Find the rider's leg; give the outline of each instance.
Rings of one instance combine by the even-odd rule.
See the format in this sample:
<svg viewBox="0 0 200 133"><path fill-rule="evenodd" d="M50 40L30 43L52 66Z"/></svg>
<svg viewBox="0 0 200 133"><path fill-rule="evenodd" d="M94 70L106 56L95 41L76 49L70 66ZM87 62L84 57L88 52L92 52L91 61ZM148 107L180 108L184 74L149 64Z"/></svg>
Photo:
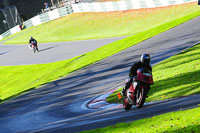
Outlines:
<svg viewBox="0 0 200 133"><path fill-rule="evenodd" d="M134 97L135 97L135 91L137 88L139 83L136 81L133 82L134 92ZM133 101L134 103L135 106L135 101ZM135 99L135 98L134 98L134 99Z"/></svg>
<svg viewBox="0 0 200 133"><path fill-rule="evenodd" d="M149 94L148 93L150 89L150 85L148 85L147 92L145 93ZM146 94L146 98L148 98L148 94L147 96Z"/></svg>
<svg viewBox="0 0 200 133"><path fill-rule="evenodd" d="M134 81L133 85L135 89L137 88L138 84L138 82Z"/></svg>
<svg viewBox="0 0 200 133"><path fill-rule="evenodd" d="M36 49L38 53L39 51L38 47L37 46Z"/></svg>
<svg viewBox="0 0 200 133"><path fill-rule="evenodd" d="M36 48L37 52L39 52L38 45L36 43Z"/></svg>
<svg viewBox="0 0 200 133"><path fill-rule="evenodd" d="M125 85L126 86L122 89L122 93L125 97L125 95L126 90L130 87L130 81L128 81Z"/></svg>
<svg viewBox="0 0 200 133"><path fill-rule="evenodd" d="M123 96L125 96L125 93L126 91L130 86L133 80L131 77L130 80L126 83L124 89L123 87L122 92Z"/></svg>

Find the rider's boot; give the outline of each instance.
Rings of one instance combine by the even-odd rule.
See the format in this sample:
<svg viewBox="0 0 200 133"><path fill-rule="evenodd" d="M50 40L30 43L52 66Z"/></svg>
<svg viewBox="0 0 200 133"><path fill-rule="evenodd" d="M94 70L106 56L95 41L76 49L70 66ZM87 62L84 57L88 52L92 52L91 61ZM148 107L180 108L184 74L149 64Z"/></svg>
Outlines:
<svg viewBox="0 0 200 133"><path fill-rule="evenodd" d="M125 93L126 91L124 87L121 92L122 95L125 96Z"/></svg>
<svg viewBox="0 0 200 133"><path fill-rule="evenodd" d="M39 51L38 47L37 46L36 49L38 53Z"/></svg>
<svg viewBox="0 0 200 133"><path fill-rule="evenodd" d="M127 82L122 90L122 92L121 92L123 96L126 96L126 92L127 90L130 86L130 84L132 81L131 80Z"/></svg>
<svg viewBox="0 0 200 133"><path fill-rule="evenodd" d="M126 96L126 92L129 87L129 85L127 83L124 88L123 86L122 92L121 92L123 96Z"/></svg>

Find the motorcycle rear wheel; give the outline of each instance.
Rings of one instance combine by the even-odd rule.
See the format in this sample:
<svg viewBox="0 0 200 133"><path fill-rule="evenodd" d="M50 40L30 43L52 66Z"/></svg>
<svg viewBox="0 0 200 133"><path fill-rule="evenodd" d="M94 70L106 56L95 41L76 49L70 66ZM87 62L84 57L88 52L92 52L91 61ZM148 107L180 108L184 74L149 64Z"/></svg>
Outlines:
<svg viewBox="0 0 200 133"><path fill-rule="evenodd" d="M126 110L130 110L132 106L132 105L128 103L128 99L129 98L125 97L123 99L123 108Z"/></svg>

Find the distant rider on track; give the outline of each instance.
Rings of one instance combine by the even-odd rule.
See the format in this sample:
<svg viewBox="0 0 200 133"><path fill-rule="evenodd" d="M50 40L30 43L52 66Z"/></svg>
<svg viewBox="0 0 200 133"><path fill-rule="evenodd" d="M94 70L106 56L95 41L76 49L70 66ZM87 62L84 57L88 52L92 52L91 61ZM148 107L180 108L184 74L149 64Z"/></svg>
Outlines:
<svg viewBox="0 0 200 133"><path fill-rule="evenodd" d="M126 91L130 86L133 81L134 81L134 85L135 89L137 87L137 83L134 78L137 76L137 70L140 68L146 68L152 72L152 68L150 64L150 61L151 59L149 54L142 54L141 59L142 60L132 65L131 69L130 67L129 76L130 79L129 80L125 85L125 86L122 91L123 96L125 96Z"/></svg>
<svg viewBox="0 0 200 133"><path fill-rule="evenodd" d="M32 43L35 45L37 52L39 52L37 42L32 36L29 41L30 47Z"/></svg>

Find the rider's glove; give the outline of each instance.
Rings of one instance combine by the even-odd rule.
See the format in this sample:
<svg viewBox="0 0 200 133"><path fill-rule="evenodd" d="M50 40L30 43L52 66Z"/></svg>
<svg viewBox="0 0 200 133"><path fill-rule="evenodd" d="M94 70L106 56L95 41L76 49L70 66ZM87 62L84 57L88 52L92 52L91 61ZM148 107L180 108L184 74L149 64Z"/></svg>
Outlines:
<svg viewBox="0 0 200 133"><path fill-rule="evenodd" d="M133 76L129 76L131 83L133 80Z"/></svg>

